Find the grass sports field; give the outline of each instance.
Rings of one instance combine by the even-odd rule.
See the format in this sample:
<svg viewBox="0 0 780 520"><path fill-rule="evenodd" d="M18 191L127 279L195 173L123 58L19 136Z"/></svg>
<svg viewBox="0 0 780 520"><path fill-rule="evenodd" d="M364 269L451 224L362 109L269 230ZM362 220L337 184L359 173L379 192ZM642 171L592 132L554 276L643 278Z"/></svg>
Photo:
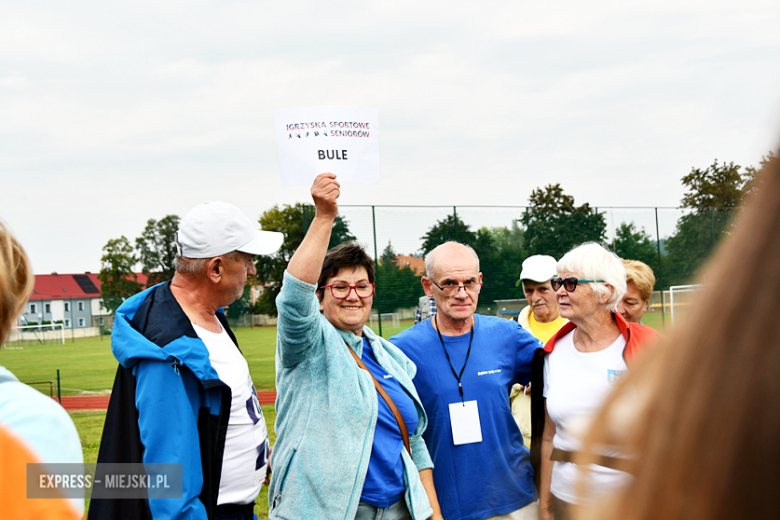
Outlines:
<svg viewBox="0 0 780 520"><path fill-rule="evenodd" d="M62 395L92 395L109 393L112 386L117 364L111 352L109 337L79 339L61 344L11 344L0 351L0 364L10 370L23 382L56 381L56 371L60 370ZM274 356L276 340L276 327L271 327L238 329L234 331L247 361L257 390L275 390ZM85 462L96 462L106 411L72 411L70 414L80 434ZM276 438L274 430L275 413L273 405L264 405L263 409L272 445ZM268 518L265 488L259 496L255 511L259 519ZM663 330L661 313L647 313L643 321L659 331ZM412 321L401 323L397 329L383 323L383 337L390 337L412 326ZM48 394L49 385L35 385Z"/></svg>

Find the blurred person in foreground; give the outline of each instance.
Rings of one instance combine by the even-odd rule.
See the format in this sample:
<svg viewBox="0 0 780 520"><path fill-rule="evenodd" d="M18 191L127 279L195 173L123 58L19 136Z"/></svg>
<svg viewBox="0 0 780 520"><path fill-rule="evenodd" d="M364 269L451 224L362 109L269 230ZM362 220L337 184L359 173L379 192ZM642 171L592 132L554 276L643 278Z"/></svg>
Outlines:
<svg viewBox="0 0 780 520"><path fill-rule="evenodd" d="M755 181L758 191L747 196L740 216L700 278L707 281L683 326L674 329L658 348L643 356L596 416L584 446L614 445L635 457L634 476L623 488L598 503L581 518L612 520L729 520L737 518L780 519L780 441L780 328L773 325L779 311L780 279L780 231L780 164L775 160Z"/></svg>
<svg viewBox="0 0 780 520"><path fill-rule="evenodd" d="M256 273L253 255L274 253L282 244L283 234L259 230L236 206L214 200L194 207L182 218L176 237L177 252L174 278L131 297L117 309L111 339L112 350L119 363L101 441L96 479L106 482L101 463L174 463L183 465L182 497L122 499L95 499L90 502L89 519L154 518L221 519L253 519L253 505L266 476L269 445L265 422L247 365L222 309L241 298L248 277Z"/></svg>
<svg viewBox="0 0 780 520"><path fill-rule="evenodd" d="M646 264L640 261L623 259L623 262L626 273L626 292L618 305L617 311L630 323L640 323L644 314L648 310L653 292L653 288L655 284L655 278L652 269Z"/></svg>
<svg viewBox="0 0 780 520"><path fill-rule="evenodd" d="M442 515L447 520L501 519L522 520L538 519L537 493L534 485L528 451L509 407L509 394L513 383L527 384L534 350L540 343L514 321L475 313L482 284L478 257L471 247L455 242L445 242L426 255L426 276L421 279L426 294L436 299L437 313L431 318L390 339L418 366L414 380L431 423L424 435L434 463L433 476L441 503Z"/></svg>
<svg viewBox="0 0 780 520"><path fill-rule="evenodd" d="M9 370L0 365L0 509L2 518L24 519L33 518L72 519L82 518L84 507L83 497L79 499L27 499L27 482L28 463L83 463L83 453L78 433L69 415L57 402L18 380ZM29 259L21 245L0 220L0 346L4 345L34 286L34 277Z"/></svg>
<svg viewBox="0 0 780 520"><path fill-rule="evenodd" d="M528 304L516 318L520 325L544 344L568 321L564 318L560 317L556 295L549 280L557 275L557 261L550 255L534 255L523 260L520 277L515 286L522 286ZM530 448L531 442L531 409L530 386L525 387L517 383L513 385L510 397L512 412L524 437L525 445Z"/></svg>
<svg viewBox="0 0 780 520"><path fill-rule="evenodd" d="M582 471L571 461L580 448L578 436L580 424L596 411L618 380L627 370L627 366L648 341L658 336L654 329L641 325L629 323L615 310L625 291L625 270L620 258L596 243L585 243L571 250L557 264L559 276L550 280L556 292L561 316L569 320L535 355L533 368L532 417L533 425L532 458L539 488L541 518L565 520L572 517L572 509L584 500L576 494L575 485ZM592 494L603 493L625 481L626 474L618 470L621 466L620 454L609 451L588 469Z"/></svg>
<svg viewBox="0 0 780 520"><path fill-rule="evenodd" d="M269 489L269 518L290 519L441 519L431 474L431 460L422 434L427 424L426 414L412 382L417 368L401 351L366 327L375 294L375 274L373 261L358 244L348 243L327 249L338 209L339 185L334 174L326 173L317 176L311 190L317 212L301 245L290 260L277 301L279 315L276 360L277 411L276 426L277 439L272 460L273 474Z"/></svg>

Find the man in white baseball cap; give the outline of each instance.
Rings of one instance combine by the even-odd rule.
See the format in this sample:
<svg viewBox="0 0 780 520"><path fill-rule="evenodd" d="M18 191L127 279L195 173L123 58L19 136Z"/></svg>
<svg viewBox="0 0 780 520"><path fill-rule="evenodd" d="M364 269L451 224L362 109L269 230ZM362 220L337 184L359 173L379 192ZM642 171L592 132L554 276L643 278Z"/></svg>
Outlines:
<svg viewBox="0 0 780 520"><path fill-rule="evenodd" d="M550 280L557 275L557 261L550 255L535 255L529 257L523 262L521 274L516 286L522 285L528 304L516 318L519 324L536 338L545 343L554 335L567 320L560 317L558 304L555 292L552 288ZM511 405L513 414L523 434L526 445L530 447L531 425L529 388L525 388L521 385L515 384L510 394Z"/></svg>
<svg viewBox="0 0 780 520"><path fill-rule="evenodd" d="M262 255L273 254L281 247L284 237L282 233L257 230L255 225L234 205L218 201L209 202L207 201L191 209L181 221L177 236L178 253L180 257L195 259L209 258L237 251L254 255Z"/></svg>
<svg viewBox="0 0 780 520"><path fill-rule="evenodd" d="M528 304L518 316L518 322L538 339L546 343L560 328L566 320L560 317L555 292L552 288L550 281L557 273L557 262L552 256L544 255L535 255L527 258L523 263L521 274L516 286L522 285Z"/></svg>
<svg viewBox="0 0 780 520"><path fill-rule="evenodd" d="M112 350L120 364L109 404L98 463L170 463L181 468L182 488L170 494L152 493L130 500L93 499L89 513L89 519L112 519L135 518L138 511L150 511L153 518L223 518L252 518L254 502L265 478L269 454L269 443L264 419L247 365L222 309L241 298L248 277L257 274L252 256L277 252L284 238L281 233L260 231L236 206L222 202L206 202L195 207L182 218L176 239L177 254L173 279L127 299L116 312L112 337Z"/></svg>

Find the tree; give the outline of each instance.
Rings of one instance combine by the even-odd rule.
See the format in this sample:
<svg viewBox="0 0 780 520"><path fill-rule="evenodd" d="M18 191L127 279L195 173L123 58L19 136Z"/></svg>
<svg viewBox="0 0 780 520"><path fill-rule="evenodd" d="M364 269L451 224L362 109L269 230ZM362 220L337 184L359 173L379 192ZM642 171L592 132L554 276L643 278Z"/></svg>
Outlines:
<svg viewBox="0 0 780 520"><path fill-rule="evenodd" d="M762 157L759 168L757 170L754 166L747 167L743 177L744 182L743 189L743 197L759 189L762 182L762 178L763 172L769 168L774 163L780 160L780 156L774 154L774 152L770 151L767 156Z"/></svg>
<svg viewBox="0 0 780 520"><path fill-rule="evenodd" d="M379 265L395 265L397 255L389 240L387 247L383 250L382 254L379 259Z"/></svg>
<svg viewBox="0 0 780 520"><path fill-rule="evenodd" d="M104 307L111 312L115 311L126 298L141 291L143 286L137 281L137 277L133 271L133 266L139 261L133 254L133 249L128 239L123 236L118 239L110 239L103 248L104 254L101 259L101 270L97 277L101 282L101 293Z"/></svg>
<svg viewBox="0 0 780 520"><path fill-rule="evenodd" d="M525 255L523 230L517 225L517 221L513 221L510 228L504 227L482 228L477 231L477 239L474 248L480 260L480 270L483 275L483 285L479 298L480 305L491 308L491 314L494 310L494 300L501 300L523 298L522 290L516 287L516 282L519 276L520 268Z"/></svg>
<svg viewBox="0 0 780 520"><path fill-rule="evenodd" d="M688 189L681 201L681 208L696 208L701 210L709 208L736 208L741 201L746 183L751 179L751 175L740 173L740 166L733 163L718 164L717 158L711 166L703 170L695 168L687 175L683 177L681 181Z"/></svg>
<svg viewBox="0 0 780 520"><path fill-rule="evenodd" d="M637 260L645 263L653 270L658 282L660 272L658 264L658 252L656 244L643 228L638 230L633 222L628 223L624 222L615 231L614 252L623 259L630 260Z"/></svg>
<svg viewBox="0 0 780 520"><path fill-rule="evenodd" d="M423 243L421 247L421 252L425 255L436 247L448 241L456 241L474 247L477 238L475 233L471 231L469 226L464 223L456 214L446 216L443 220L438 221L421 239Z"/></svg>
<svg viewBox="0 0 780 520"><path fill-rule="evenodd" d="M270 284L257 301L255 311L266 315L277 316L275 301L280 290L283 274L290 260L302 241L310 221L306 217L314 215L313 209L309 206L299 203L293 205L275 206L261 214L259 222L263 230L280 232L284 234L285 238L280 250L275 254L270 256L262 255L256 258L257 280ZM341 216L337 216L333 225L329 249L339 244L356 240L349 230L347 221Z"/></svg>
<svg viewBox="0 0 780 520"><path fill-rule="evenodd" d="M550 255L558 259L575 246L588 241L602 242L605 240L607 227L604 215L594 210L586 203L579 207L575 206L574 197L564 193L560 184L550 185L534 190L529 199L529 206L522 218L526 231L526 241L529 256L540 254Z"/></svg>
<svg viewBox="0 0 780 520"><path fill-rule="evenodd" d="M147 286L151 286L164 281L172 279L175 270L174 262L177 251L176 242L176 233L178 229L180 218L175 215L168 215L158 221L150 218L141 236L136 239L136 247L142 267L142 272L148 277Z"/></svg>
<svg viewBox="0 0 780 520"><path fill-rule="evenodd" d="M408 264L400 268L397 263L397 255L390 242L382 254L376 267L376 293L373 306L378 313L394 312L397 308L416 306L417 302L423 291L419 278Z"/></svg>
<svg viewBox="0 0 780 520"><path fill-rule="evenodd" d="M518 224L518 220L513 220L510 227L502 227L484 228L490 233L493 243L496 248L504 253L518 254L522 254L525 248L525 232Z"/></svg>
<svg viewBox="0 0 780 520"><path fill-rule="evenodd" d="M226 316L233 327L233 322L252 311L252 306L250 302L250 289L249 285L245 285L242 297L230 304L224 309Z"/></svg>
<svg viewBox="0 0 780 520"><path fill-rule="evenodd" d="M740 166L733 163L718 163L717 159L706 169L693 168L691 172L680 180L688 190L681 201L681 207L690 209L678 220L674 235L667 239L668 259L664 266L669 275L668 284L673 285L689 282L710 255L722 236L728 233L731 220L747 190L751 189L752 182L756 173L755 169L749 169L745 172L740 172ZM772 153L766 161L772 160Z"/></svg>

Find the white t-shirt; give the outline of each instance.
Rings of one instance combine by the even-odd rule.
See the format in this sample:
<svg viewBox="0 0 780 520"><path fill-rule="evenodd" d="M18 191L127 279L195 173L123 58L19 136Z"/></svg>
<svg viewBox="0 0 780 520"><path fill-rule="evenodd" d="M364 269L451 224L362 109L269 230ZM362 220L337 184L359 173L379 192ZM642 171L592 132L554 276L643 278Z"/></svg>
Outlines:
<svg viewBox="0 0 780 520"><path fill-rule="evenodd" d="M544 395L549 416L556 426L556 433L553 439L553 447L569 451L577 451L582 447L578 435L583 433L583 425L599 408L621 375L626 373L627 368L622 355L626 342L622 335L606 349L596 352L580 352L573 345L574 330L557 341L554 350L546 356L544 367ZM551 493L559 499L571 503L582 504L575 491L581 474L576 464L563 462L554 462L551 486ZM588 497L596 496L622 485L629 476L625 473L601 466L590 465ZM604 451L603 455L620 456L616 451Z"/></svg>
<svg viewBox="0 0 780 520"><path fill-rule="evenodd" d="M229 386L232 394L230 414L226 436L218 498L217 504L247 504L256 499L265 478L269 445L266 425L249 372L247 362L224 329L218 334L212 333L193 323L193 327L208 349L210 362L222 382Z"/></svg>

